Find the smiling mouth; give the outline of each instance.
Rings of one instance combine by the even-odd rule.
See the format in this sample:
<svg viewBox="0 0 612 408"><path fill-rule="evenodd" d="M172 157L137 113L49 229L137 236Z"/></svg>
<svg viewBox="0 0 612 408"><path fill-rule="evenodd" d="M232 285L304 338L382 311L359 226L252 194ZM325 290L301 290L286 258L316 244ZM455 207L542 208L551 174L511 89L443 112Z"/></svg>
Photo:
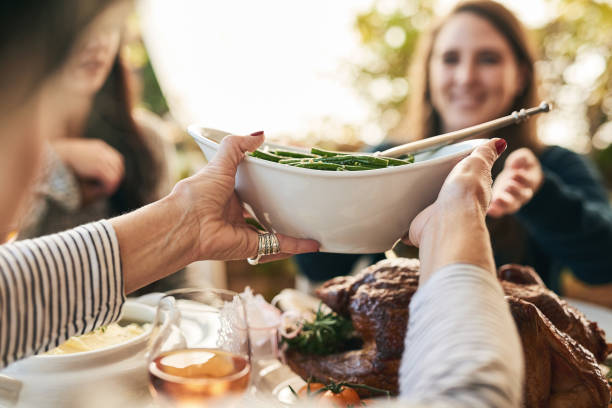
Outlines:
<svg viewBox="0 0 612 408"><path fill-rule="evenodd" d="M452 104L461 108L468 109L480 107L483 103L485 98L483 97L475 97L471 98L460 97L456 98L451 98L451 102Z"/></svg>

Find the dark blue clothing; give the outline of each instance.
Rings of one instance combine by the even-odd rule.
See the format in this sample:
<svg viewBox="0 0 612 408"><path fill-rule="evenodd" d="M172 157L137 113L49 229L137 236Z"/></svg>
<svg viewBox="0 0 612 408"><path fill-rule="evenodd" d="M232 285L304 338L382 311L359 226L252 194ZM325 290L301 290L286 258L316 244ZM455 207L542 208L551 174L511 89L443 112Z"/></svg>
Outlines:
<svg viewBox="0 0 612 408"><path fill-rule="evenodd" d="M544 182L532 199L515 215L510 217L524 232L524 237L515 245L522 248L513 259L496 246L496 240L493 236L493 248L498 266L510 262L533 266L550 288L558 290L558 280L561 269L567 267L580 279L589 284L612 283L612 209L601 177L590 161L581 155L557 146L545 148L539 157L544 173ZM349 273L360 255L316 253L296 256L296 261L301 271L311 279L319 281ZM383 258L383 254L373 255L373 262ZM493 235L503 234L503 229Z"/></svg>

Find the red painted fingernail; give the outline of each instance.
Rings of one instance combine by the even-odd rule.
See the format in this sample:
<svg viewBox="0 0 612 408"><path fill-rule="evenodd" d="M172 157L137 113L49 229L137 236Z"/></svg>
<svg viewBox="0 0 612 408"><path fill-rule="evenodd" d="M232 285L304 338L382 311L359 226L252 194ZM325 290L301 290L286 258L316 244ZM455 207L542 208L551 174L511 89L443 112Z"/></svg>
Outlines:
<svg viewBox="0 0 612 408"><path fill-rule="evenodd" d="M259 136L264 134L264 131L258 131L253 133L249 134L252 136Z"/></svg>
<svg viewBox="0 0 612 408"><path fill-rule="evenodd" d="M495 142L495 146L498 154L499 155L505 151L507 147L507 144L505 140L504 139L500 139Z"/></svg>

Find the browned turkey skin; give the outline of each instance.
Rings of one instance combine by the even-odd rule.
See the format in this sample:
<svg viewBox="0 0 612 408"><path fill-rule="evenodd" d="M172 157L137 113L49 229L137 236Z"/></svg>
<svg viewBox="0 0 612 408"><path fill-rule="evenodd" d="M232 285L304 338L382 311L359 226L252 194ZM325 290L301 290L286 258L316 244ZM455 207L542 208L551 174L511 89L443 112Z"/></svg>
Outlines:
<svg viewBox="0 0 612 408"><path fill-rule="evenodd" d="M603 362L607 355L607 347L604 331L598 327L597 323L588 321L583 314L560 298L546 287L537 273L530 267L510 264L500 267L498 271L498 277L506 294L534 304L553 324L560 331L566 333L580 344L593 353L598 362Z"/></svg>
<svg viewBox="0 0 612 408"><path fill-rule="evenodd" d="M525 407L607 407L610 399L610 389L596 362L604 360L607 354L604 332L593 322L588 321L583 314L569 305L546 287L533 269L516 265L507 265L499 268L498 275L520 334L526 363ZM302 378L315 378L322 381L341 381L364 384L398 393L398 371L404 346L404 340L409 314L408 305L418 286L419 260L400 258L382 261L365 269L355 276L337 277L326 282L316 291L316 295L336 312L351 319L356 331L363 340L363 347L358 350L348 350L325 356L304 355L291 350L286 353L287 364ZM361 396L370 396L367 391L359 390Z"/></svg>
<svg viewBox="0 0 612 408"><path fill-rule="evenodd" d="M526 371L524 390L524 407L572 408L607 407L610 400L610 389L592 353L578 343L567 334L560 331L552 323L533 303L511 296L507 296L511 312L519 330L525 359Z"/></svg>

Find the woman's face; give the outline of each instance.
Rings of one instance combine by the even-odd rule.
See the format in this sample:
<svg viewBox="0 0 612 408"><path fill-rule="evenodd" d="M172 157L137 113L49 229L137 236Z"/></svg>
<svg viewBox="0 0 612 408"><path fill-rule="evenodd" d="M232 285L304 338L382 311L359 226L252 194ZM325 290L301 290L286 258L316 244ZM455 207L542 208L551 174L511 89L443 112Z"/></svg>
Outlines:
<svg viewBox="0 0 612 408"><path fill-rule="evenodd" d="M433 47L429 68L429 87L432 104L440 116L444 133L494 119L507 114L517 94L522 90L523 76L510 45L500 32L487 20L469 12L460 12L449 19L439 32Z"/></svg>
<svg viewBox="0 0 612 408"><path fill-rule="evenodd" d="M76 93L85 96L92 96L100 90L108 76L119 50L122 26L129 10L123 3L119 2L119 4L111 6L97 17L80 36L71 53L64 67L60 72L60 88L58 92Z"/></svg>

